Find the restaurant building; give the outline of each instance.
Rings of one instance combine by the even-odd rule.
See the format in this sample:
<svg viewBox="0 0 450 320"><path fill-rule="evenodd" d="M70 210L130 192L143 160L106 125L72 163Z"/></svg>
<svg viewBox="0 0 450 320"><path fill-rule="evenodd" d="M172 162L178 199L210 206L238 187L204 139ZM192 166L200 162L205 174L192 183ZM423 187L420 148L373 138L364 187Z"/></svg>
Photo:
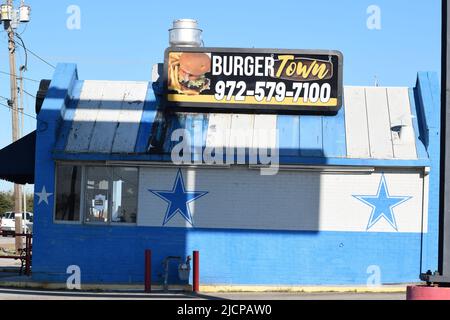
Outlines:
<svg viewBox="0 0 450 320"><path fill-rule="evenodd" d="M79 80L75 64L61 64L57 68L38 117L36 136L35 190L36 194L33 251L33 278L44 281L65 281L67 266L80 265L83 282L110 283L140 283L143 279L144 249L151 248L153 253L154 282L162 271L162 261L167 256L186 256L199 249L201 256L201 283L209 284L365 284L374 267L379 268L382 283L416 282L420 272L436 268L437 253L438 211L439 93L436 74L419 73L416 87L344 87L344 105L335 116L309 115L281 115L198 113L176 113L166 118L161 117L154 85L150 82L97 81ZM278 137L264 143L279 143L280 169L277 175L263 175L250 165L211 166L205 165L173 165L170 160L171 132L180 127L192 132L203 127L207 132L198 142L201 147L224 144L223 139L214 139L220 128L234 129L271 127L278 130ZM163 192L172 192L187 202L189 212L177 212L172 216L166 216L171 204ZM252 143L235 140L236 147L251 148ZM104 201L105 205L95 209L95 199ZM154 151L151 142L158 141L161 147Z"/></svg>
<svg viewBox="0 0 450 320"><path fill-rule="evenodd" d="M419 72L415 88L342 86L342 72L335 67L330 90L336 108L330 108L322 98L315 104L303 104L296 113L295 106L287 112L273 100L273 105L247 97L241 102L224 98L213 69L205 72L211 83L199 76L206 91L216 89L215 97L224 99L217 108L203 93L183 95L171 72L179 65L180 50L168 51L165 68L155 69L152 82L127 81L81 80L75 64L59 64L38 105L37 131L16 144L35 140L35 201L32 273L33 280L66 283L68 266L80 267L82 283L123 284L142 284L144 277L144 250L152 249L152 281L162 283L165 271L162 262L167 256L179 256L183 262L195 249L200 252L200 282L205 285L340 285L415 282L421 272L436 271L438 240L439 150L439 83L436 73ZM217 55L244 53L257 56L257 51L224 50L203 48L215 64ZM176 264L171 264L169 283L188 284L193 280L179 280ZM289 53L297 59L320 61L320 53ZM328 67L335 63L342 69L342 55L327 51ZM186 142L182 157L184 162L174 161L174 152L179 155L180 141ZM278 63L284 59L279 51L269 52L265 49L263 56L278 54ZM270 149L271 166L260 151ZM235 155L225 158L228 150L233 150ZM177 70L176 77L186 76ZM270 72L259 77L274 76Z"/></svg>

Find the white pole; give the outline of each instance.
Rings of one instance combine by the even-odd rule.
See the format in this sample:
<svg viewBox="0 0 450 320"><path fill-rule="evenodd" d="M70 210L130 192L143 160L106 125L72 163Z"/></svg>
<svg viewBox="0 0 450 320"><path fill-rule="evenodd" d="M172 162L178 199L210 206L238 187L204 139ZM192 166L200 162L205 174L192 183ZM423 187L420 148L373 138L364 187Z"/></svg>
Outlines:
<svg viewBox="0 0 450 320"><path fill-rule="evenodd" d="M23 188L23 210L25 213L26 214L27 210L26 195L26 185L24 185ZM25 217L26 220L26 215Z"/></svg>

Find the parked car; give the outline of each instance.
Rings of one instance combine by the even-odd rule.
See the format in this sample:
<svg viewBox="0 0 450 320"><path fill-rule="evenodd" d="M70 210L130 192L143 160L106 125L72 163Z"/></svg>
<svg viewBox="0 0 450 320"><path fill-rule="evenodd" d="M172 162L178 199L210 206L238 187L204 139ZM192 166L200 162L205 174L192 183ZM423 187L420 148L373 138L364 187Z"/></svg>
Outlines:
<svg viewBox="0 0 450 320"><path fill-rule="evenodd" d="M15 213L13 212L5 212L2 218L0 218L0 229L2 230L11 231L15 231ZM23 232L27 232L32 233L33 227L33 213L29 212L25 212L27 213L22 213L22 226Z"/></svg>

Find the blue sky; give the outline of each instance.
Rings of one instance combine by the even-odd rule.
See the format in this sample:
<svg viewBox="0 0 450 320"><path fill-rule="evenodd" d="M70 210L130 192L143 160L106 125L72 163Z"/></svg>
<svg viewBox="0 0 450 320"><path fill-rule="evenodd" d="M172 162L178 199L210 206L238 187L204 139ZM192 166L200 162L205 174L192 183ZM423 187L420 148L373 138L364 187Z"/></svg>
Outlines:
<svg viewBox="0 0 450 320"><path fill-rule="evenodd" d="M203 38L206 46L309 49L336 49L344 53L344 85L373 85L375 75L382 86L414 86L416 73L420 71L440 71L441 4L439 0L338 0L306 1L302 0L252 1L233 0L223 1L149 1L139 0L130 2L75 0L29 0L25 3L32 6L32 22L18 29L28 48L53 64L60 62L77 62L80 79L139 80L150 80L152 64L162 62L164 49L168 46L168 30L175 18L196 18L204 31ZM26 77L39 80L52 77L53 69L30 55ZM11 116L9 110L0 105L0 149L11 142ZM78 6L81 13L81 29L71 31L65 26L69 15L66 11L70 5ZM381 30L369 30L366 24L368 18L367 9L371 4L380 7ZM0 71L9 71L6 33L0 30ZM9 97L9 77L0 73L0 96ZM35 129L35 120L25 116L25 134ZM37 82L26 81L24 89L34 95L37 89ZM34 114L34 99L28 96L25 105L27 113ZM17 56L18 64L23 63L24 53L19 47ZM0 180L0 190L11 189L10 184Z"/></svg>

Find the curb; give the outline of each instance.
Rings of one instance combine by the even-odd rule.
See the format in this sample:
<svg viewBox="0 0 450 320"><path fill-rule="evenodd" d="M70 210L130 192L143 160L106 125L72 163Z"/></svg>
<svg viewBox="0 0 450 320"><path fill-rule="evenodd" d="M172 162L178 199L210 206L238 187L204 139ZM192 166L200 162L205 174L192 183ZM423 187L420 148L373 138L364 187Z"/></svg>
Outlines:
<svg viewBox="0 0 450 320"><path fill-rule="evenodd" d="M266 286L212 285L200 285L200 293L234 293L238 292L242 293L246 292L251 293L268 293L272 292L287 293L324 293L328 292L343 293L406 293L408 284L400 285L385 285L373 287L363 286ZM66 283L51 283L28 281L16 281L0 280L0 287L22 288L56 290L67 290ZM128 290L137 291L135 290L144 291L144 285L122 284L87 284L81 286L81 290L86 291L126 291ZM188 292L192 292L192 285L170 285L169 290ZM152 285L152 291L163 291L163 285Z"/></svg>
<svg viewBox="0 0 450 320"><path fill-rule="evenodd" d="M403 285L385 285L373 287L363 286L212 286L206 285L200 286L200 291L204 293L215 293L219 292L224 293L242 292L255 293L275 292L286 293L327 293L327 292L344 293L406 293L407 284Z"/></svg>
<svg viewBox="0 0 450 320"><path fill-rule="evenodd" d="M0 281L0 288L8 288L31 289L56 290L68 290L66 283L47 283L43 282L23 281ZM120 284L84 284L86 285L81 285L81 289L76 291L144 291L144 285ZM192 286L173 285L169 285L169 290L173 291L188 292L192 292ZM152 291L163 291L163 285L152 285Z"/></svg>

